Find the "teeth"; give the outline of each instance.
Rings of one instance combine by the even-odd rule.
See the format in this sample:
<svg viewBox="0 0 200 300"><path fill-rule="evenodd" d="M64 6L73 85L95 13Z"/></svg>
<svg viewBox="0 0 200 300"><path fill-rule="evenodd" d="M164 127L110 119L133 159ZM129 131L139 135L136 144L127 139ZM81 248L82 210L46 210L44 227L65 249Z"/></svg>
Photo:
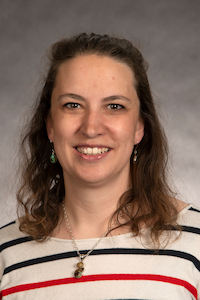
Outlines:
<svg viewBox="0 0 200 300"><path fill-rule="evenodd" d="M94 155L98 154L98 148L94 147L96 148L93 148L92 152Z"/></svg>
<svg viewBox="0 0 200 300"><path fill-rule="evenodd" d="M87 153L85 154L92 154L93 150L92 148L87 148Z"/></svg>
<svg viewBox="0 0 200 300"><path fill-rule="evenodd" d="M89 147L85 148L81 147L77 147L78 152L88 155L96 155L108 152L109 150L110 149L106 147L102 148L96 148L98 147L91 148Z"/></svg>

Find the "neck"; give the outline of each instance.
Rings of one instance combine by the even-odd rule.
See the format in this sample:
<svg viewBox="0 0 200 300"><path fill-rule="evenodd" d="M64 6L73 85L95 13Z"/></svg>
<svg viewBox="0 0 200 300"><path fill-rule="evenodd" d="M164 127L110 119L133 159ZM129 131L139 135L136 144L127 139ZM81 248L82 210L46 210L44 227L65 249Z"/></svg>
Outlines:
<svg viewBox="0 0 200 300"><path fill-rule="evenodd" d="M102 236L108 229L109 220L117 208L119 199L124 192L128 189L128 180L121 181L116 184L104 184L101 186L90 186L82 185L79 183L73 183L68 180L65 180L65 197L64 202L69 220L70 225L72 229L75 239L91 238L98 237ZM64 225L66 230L66 223L64 219ZM113 186L115 187L113 190Z"/></svg>

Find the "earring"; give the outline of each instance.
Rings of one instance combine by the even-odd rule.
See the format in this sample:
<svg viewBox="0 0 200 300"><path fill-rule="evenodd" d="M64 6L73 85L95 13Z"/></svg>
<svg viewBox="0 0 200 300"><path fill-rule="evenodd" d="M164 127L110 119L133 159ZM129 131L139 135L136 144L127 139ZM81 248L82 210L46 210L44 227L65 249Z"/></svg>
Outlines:
<svg viewBox="0 0 200 300"><path fill-rule="evenodd" d="M54 142L50 141L52 148L52 153L50 157L50 162L52 163L56 163L57 162L57 158L55 152L53 148L53 143Z"/></svg>
<svg viewBox="0 0 200 300"><path fill-rule="evenodd" d="M137 143L134 148L134 153L133 162L134 164L137 160L137 154L138 152L136 146L137 148Z"/></svg>

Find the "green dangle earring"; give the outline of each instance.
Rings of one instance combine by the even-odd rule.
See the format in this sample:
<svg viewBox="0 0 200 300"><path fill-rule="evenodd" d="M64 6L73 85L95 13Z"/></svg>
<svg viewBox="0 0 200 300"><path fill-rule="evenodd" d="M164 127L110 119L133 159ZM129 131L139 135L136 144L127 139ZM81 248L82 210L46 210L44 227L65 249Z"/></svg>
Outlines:
<svg viewBox="0 0 200 300"><path fill-rule="evenodd" d="M54 164L55 163L57 162L57 158L55 152L53 148L53 143L54 142L50 141L52 148L52 152L50 158L50 162Z"/></svg>

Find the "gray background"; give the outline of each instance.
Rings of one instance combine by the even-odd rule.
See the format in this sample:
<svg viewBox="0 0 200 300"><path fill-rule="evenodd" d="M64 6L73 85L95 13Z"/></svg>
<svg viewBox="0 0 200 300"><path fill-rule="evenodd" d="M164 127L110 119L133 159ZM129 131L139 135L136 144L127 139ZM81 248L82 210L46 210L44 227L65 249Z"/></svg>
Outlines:
<svg viewBox="0 0 200 300"><path fill-rule="evenodd" d="M187 202L193 202L200 206L200 116L200 0L99 0L62 1L58 0L0 0L0 118L1 122L0 133L0 226L15 218L15 182L14 171L19 134L27 109L32 102L39 88L36 84L44 68L44 53L51 44L61 38L85 31L90 32L114 34L133 40L137 37L140 41L140 48L149 63L150 67L148 72L151 85L169 139L173 164L173 169L171 180L179 192L178 197Z"/></svg>

